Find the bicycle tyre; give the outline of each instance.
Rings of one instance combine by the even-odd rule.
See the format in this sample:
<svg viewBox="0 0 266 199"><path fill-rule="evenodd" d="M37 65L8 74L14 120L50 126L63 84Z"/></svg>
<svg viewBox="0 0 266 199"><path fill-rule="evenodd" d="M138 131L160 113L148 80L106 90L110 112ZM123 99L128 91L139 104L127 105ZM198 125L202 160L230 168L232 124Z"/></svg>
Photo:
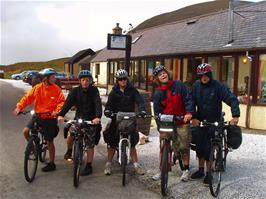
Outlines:
<svg viewBox="0 0 266 199"><path fill-rule="evenodd" d="M227 170L226 169L226 161L227 155L229 151L227 143L227 138L226 140L225 136L223 136L223 155L222 153L223 157L223 171Z"/></svg>
<svg viewBox="0 0 266 199"><path fill-rule="evenodd" d="M121 148L121 159L122 173L123 173L122 176L122 185L125 186L126 182L126 170L127 160L127 156L126 151L127 143L124 139L124 141L122 141Z"/></svg>
<svg viewBox="0 0 266 199"><path fill-rule="evenodd" d="M210 192L211 192L212 196L217 197L220 191L221 179L222 172L220 171L222 170L221 167L223 163L222 160L222 154L221 147L218 145L212 145L211 148L209 170L209 176L208 176Z"/></svg>
<svg viewBox="0 0 266 199"><path fill-rule="evenodd" d="M169 147L166 145L164 145L163 148L162 158L161 175L161 192L163 196L166 196L167 195L168 181L169 161Z"/></svg>
<svg viewBox="0 0 266 199"><path fill-rule="evenodd" d="M28 142L26 147L24 159L24 174L26 181L30 182L31 183L34 179L36 174L38 163L38 145L34 137L31 137ZM31 160L33 164L32 167L31 169L30 164Z"/></svg>
<svg viewBox="0 0 266 199"><path fill-rule="evenodd" d="M75 141L74 144L74 151L73 155L74 153L73 162L73 183L74 187L78 188L77 187L79 186L79 182L80 170L82 158L81 160L82 155L81 146L81 145L80 141Z"/></svg>
<svg viewBox="0 0 266 199"><path fill-rule="evenodd" d="M42 161L42 163L46 161L46 156L48 148L48 146L46 142L44 142L43 138L40 139L43 139L39 142L42 142L40 143L39 158L41 163Z"/></svg>

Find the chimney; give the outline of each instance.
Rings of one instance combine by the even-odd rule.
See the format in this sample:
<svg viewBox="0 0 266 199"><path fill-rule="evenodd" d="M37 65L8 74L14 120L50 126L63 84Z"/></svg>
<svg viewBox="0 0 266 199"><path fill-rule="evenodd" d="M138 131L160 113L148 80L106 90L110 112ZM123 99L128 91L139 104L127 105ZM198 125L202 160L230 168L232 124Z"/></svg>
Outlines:
<svg viewBox="0 0 266 199"><path fill-rule="evenodd" d="M116 23L116 27L111 30L113 30L113 34L122 35L122 28L119 27L119 23Z"/></svg>
<svg viewBox="0 0 266 199"><path fill-rule="evenodd" d="M229 0L229 6L228 19L228 23L229 37L228 44L229 44L233 43L234 39L233 37L234 31L234 0Z"/></svg>

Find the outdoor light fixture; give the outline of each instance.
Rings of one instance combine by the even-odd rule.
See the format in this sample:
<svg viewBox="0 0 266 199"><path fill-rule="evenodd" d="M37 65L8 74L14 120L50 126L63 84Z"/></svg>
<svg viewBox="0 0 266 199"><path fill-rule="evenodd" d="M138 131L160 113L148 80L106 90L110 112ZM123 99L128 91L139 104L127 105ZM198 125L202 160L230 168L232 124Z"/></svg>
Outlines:
<svg viewBox="0 0 266 199"><path fill-rule="evenodd" d="M242 60L242 61L245 65L247 62L247 57L244 57Z"/></svg>

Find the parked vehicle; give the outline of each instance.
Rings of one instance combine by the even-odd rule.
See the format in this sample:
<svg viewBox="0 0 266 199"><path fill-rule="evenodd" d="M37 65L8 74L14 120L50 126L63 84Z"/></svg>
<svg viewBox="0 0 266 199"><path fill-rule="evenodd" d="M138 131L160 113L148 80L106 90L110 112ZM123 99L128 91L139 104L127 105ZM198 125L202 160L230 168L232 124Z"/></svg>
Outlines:
<svg viewBox="0 0 266 199"><path fill-rule="evenodd" d="M38 71L29 71L25 76L23 79L23 81L30 84L31 86L32 82L32 79L36 76L38 75Z"/></svg>
<svg viewBox="0 0 266 199"><path fill-rule="evenodd" d="M64 73L57 73L56 76L57 79L63 79L67 78L66 74Z"/></svg>
<svg viewBox="0 0 266 199"><path fill-rule="evenodd" d="M4 79L4 71L2 70L0 70L0 78Z"/></svg>
<svg viewBox="0 0 266 199"><path fill-rule="evenodd" d="M22 80L24 78L28 71L23 71L23 72L16 74L11 75L11 78L15 80Z"/></svg>

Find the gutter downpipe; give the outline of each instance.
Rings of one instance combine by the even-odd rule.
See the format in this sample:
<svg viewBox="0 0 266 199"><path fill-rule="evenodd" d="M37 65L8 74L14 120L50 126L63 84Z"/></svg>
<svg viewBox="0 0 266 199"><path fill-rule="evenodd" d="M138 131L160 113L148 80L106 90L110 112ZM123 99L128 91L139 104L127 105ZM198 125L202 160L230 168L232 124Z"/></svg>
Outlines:
<svg viewBox="0 0 266 199"><path fill-rule="evenodd" d="M250 67L249 78L250 76L248 83L248 101L246 109L246 119L245 124L247 129L250 129L250 120L249 122L250 118L251 102L250 93L251 95L251 84L252 80L251 82L252 74L252 68L253 62L251 61L253 61L251 56L249 56L249 52L247 51L246 50L246 55L250 63L251 69Z"/></svg>

